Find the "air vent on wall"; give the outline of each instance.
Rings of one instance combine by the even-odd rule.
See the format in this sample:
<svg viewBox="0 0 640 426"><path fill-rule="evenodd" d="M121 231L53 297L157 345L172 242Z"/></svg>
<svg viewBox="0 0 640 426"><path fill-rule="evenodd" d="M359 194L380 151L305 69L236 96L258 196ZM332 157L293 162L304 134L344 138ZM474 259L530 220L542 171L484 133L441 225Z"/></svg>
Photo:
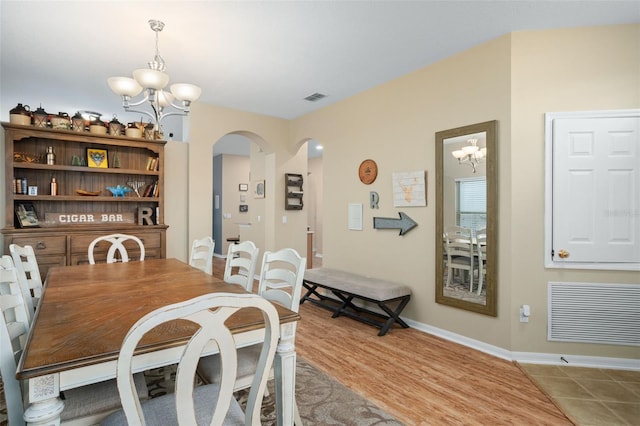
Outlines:
<svg viewBox="0 0 640 426"><path fill-rule="evenodd" d="M309 102L314 102L324 98L328 96L327 95L320 93L318 93L316 92L304 98L304 100L311 101Z"/></svg>
<svg viewBox="0 0 640 426"><path fill-rule="evenodd" d="M638 310L640 299L640 285L632 284L548 282L548 341L577 342L640 346L640 314Z"/></svg>

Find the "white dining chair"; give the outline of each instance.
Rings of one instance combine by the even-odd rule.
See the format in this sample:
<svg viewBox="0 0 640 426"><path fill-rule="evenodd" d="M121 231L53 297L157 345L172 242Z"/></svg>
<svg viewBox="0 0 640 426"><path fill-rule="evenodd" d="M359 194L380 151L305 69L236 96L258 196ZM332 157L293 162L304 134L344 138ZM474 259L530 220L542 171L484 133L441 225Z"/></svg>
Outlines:
<svg viewBox="0 0 640 426"><path fill-rule="evenodd" d="M485 285L486 277L486 263L487 243L487 239L486 228L483 227L476 230L476 241L475 241L477 253L478 275L478 283L477 294L480 295L482 291L483 285Z"/></svg>
<svg viewBox="0 0 640 426"><path fill-rule="evenodd" d="M144 316L133 325L124 339L117 362L117 380L122 402L123 410L109 416L102 424L106 426L129 424L134 425L148 424L153 425L175 424L188 425L220 425L224 424L261 425L260 411L269 371L274 359L280 333L278 313L272 304L260 296L253 294L212 293L160 308ZM133 366L133 355L141 339L151 330L159 325L177 319L188 320L196 325L197 329L181 354L176 375L175 394L167 394L142 403L136 398L131 381L131 373ZM259 365L253 380L245 412L233 396L237 360L236 347L232 333L225 323L230 316L244 308L260 308L265 324L264 342L261 346ZM194 387L196 367L202 351L210 344L217 345L224 369L220 382Z"/></svg>
<svg viewBox="0 0 640 426"><path fill-rule="evenodd" d="M106 263L127 262L129 261L129 255L125 246L124 245L125 242L130 241L137 243L140 253L139 260L143 261L145 257L145 250L143 242L137 237L133 235L121 234L112 234L99 237L93 240L88 247L88 259L90 264L95 264L94 252L101 242L107 242L111 244L107 252Z"/></svg>
<svg viewBox="0 0 640 426"><path fill-rule="evenodd" d="M25 296L25 301L28 307L30 322L33 318L43 291L43 284L40 273L39 268L33 247L29 245L21 246L12 243L9 247L10 253L17 272L19 283L23 288L23 292Z"/></svg>
<svg viewBox="0 0 640 426"><path fill-rule="evenodd" d="M25 306L25 311L27 314L28 324L29 328L34 315L33 307L33 303L30 304L26 302L31 300L32 298L28 288L24 286L19 277L18 272L12 257L7 255L2 255L0 258L0 294L15 294L18 290L22 295L22 299Z"/></svg>
<svg viewBox="0 0 640 426"><path fill-rule="evenodd" d="M213 258L215 243L209 235L201 239L197 239L193 241L190 256L189 265L199 269L209 274L213 274Z"/></svg>
<svg viewBox="0 0 640 426"><path fill-rule="evenodd" d="M24 300L22 288L18 282L15 268L11 257L4 255L0 261L0 373L3 383L8 420L9 424L24 424L23 415L24 404L23 402L21 384L16 378L17 361L25 344L31 320Z"/></svg>
<svg viewBox="0 0 640 426"><path fill-rule="evenodd" d="M276 302L295 312L299 310L300 297L306 264L306 258L300 256L294 249L287 248L274 252L264 252L259 283L258 294L267 300ZM254 375L257 370L258 358L260 349L259 344L238 349L238 367L235 390L245 389L251 385ZM201 358L198 367L198 376L208 383L213 383L219 380L221 372L221 364L218 354ZM296 404L295 407L295 424L302 425ZM269 378L273 378L273 370L271 370Z"/></svg>
<svg viewBox="0 0 640 426"><path fill-rule="evenodd" d="M462 276L468 276L469 280L469 291L471 292L473 288L473 277L478 264L473 262L476 255L474 250L472 230L468 228L455 226L449 227L445 230L445 239L447 258L447 269L448 269L446 286L449 287L456 269L467 273Z"/></svg>
<svg viewBox="0 0 640 426"><path fill-rule="evenodd" d="M229 245L226 260L223 280L230 284L238 284L243 286L247 291L252 292L253 288L255 271L258 258L259 250L252 241L242 241L244 242Z"/></svg>
<svg viewBox="0 0 640 426"><path fill-rule="evenodd" d="M17 425L24 424L24 418L23 384L16 378L17 362L21 355L26 343L31 321L22 289L18 281L12 258L5 255L0 260L0 373L4 390L9 425ZM120 400L115 379L64 391L64 410L61 404L61 420L65 423L71 423L75 425L87 425L98 424L104 417L120 408ZM143 374L137 374L134 380L137 395L144 399L148 398L148 391Z"/></svg>

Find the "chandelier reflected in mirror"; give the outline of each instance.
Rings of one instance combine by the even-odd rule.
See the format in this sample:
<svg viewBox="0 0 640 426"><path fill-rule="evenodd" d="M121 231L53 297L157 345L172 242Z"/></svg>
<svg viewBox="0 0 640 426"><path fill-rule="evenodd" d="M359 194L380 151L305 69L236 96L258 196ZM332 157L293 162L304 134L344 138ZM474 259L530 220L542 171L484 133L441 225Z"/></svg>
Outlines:
<svg viewBox="0 0 640 426"><path fill-rule="evenodd" d="M134 78L124 77L112 77L108 79L109 86L113 92L122 97L124 110L128 112L137 112L150 117L156 131L160 131L160 123L166 117L173 115L188 115L191 103L199 98L201 94L201 88L192 84L182 83L172 84L169 91L164 90L169 81L169 75L165 73L166 65L159 52L158 43L159 33L164 27L164 22L157 20L149 20L150 27L155 33L155 55L152 61L148 62L148 68L135 69L132 74ZM149 102L151 112L134 108ZM140 94L143 93L143 98L135 103L131 100ZM164 110L170 106L178 111L168 112Z"/></svg>
<svg viewBox="0 0 640 426"><path fill-rule="evenodd" d="M451 152L452 156L458 160L459 164L467 164L472 167L474 173L476 173L478 165L481 163L486 156L487 152L487 147L480 148L477 146L478 138L472 138L467 140L470 145L463 146L460 150L456 150Z"/></svg>

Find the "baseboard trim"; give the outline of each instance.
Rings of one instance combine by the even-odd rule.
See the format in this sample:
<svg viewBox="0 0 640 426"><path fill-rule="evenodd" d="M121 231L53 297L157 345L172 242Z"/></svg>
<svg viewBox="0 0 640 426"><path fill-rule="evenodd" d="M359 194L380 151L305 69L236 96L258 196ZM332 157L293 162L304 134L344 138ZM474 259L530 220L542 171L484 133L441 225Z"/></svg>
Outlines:
<svg viewBox="0 0 640 426"><path fill-rule="evenodd" d="M521 363L555 365L573 366L625 370L640 371L640 360L636 359L605 357L599 357L578 355L558 354L518 352L513 352L513 360Z"/></svg>
<svg viewBox="0 0 640 426"><path fill-rule="evenodd" d="M521 352L514 352L480 341L442 329L405 318L403 318L410 326L418 330L479 351L509 361L515 361L521 363L553 365L568 365L580 367L599 368L640 371L640 361L636 359L559 354Z"/></svg>
<svg viewBox="0 0 640 426"><path fill-rule="evenodd" d="M424 332L462 345L506 360L511 361L511 352L499 347L480 341L473 339L442 329L408 319L403 318L411 327Z"/></svg>

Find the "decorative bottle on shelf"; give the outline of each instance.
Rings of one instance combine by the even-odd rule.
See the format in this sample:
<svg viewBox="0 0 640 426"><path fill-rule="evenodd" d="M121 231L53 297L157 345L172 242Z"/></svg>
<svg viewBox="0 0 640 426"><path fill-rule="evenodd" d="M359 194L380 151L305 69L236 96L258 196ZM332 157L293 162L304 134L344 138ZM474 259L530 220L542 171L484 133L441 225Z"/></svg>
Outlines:
<svg viewBox="0 0 640 426"><path fill-rule="evenodd" d="M50 186L51 188L51 195L53 196L57 196L58 194L58 184L55 177L52 177Z"/></svg>
<svg viewBox="0 0 640 426"><path fill-rule="evenodd" d="M46 161L47 165L55 165L56 156L53 150L53 148L54 147L50 146L47 148L46 157Z"/></svg>
<svg viewBox="0 0 640 426"><path fill-rule="evenodd" d="M115 152L113 156L113 160L112 163L113 163L112 167L115 168L120 168L120 162L119 157L117 152Z"/></svg>

